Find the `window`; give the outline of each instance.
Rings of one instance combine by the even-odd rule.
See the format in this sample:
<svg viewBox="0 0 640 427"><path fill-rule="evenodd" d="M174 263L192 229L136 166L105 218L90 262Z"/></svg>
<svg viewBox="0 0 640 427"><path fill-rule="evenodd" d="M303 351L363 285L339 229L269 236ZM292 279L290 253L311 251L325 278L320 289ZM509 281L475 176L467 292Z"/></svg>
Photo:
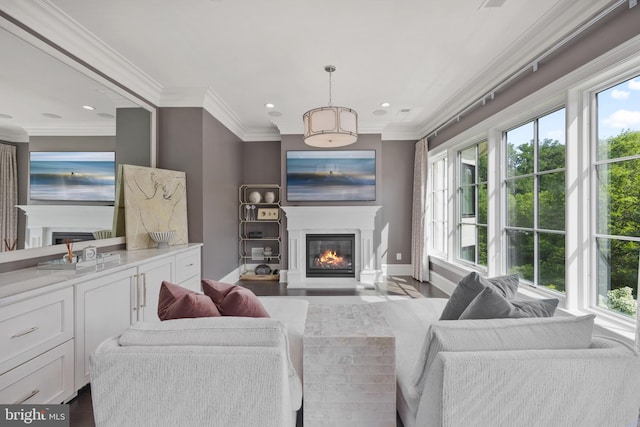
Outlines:
<svg viewBox="0 0 640 427"><path fill-rule="evenodd" d="M506 238L506 265L508 273L519 273L522 279L534 285L560 292L565 292L565 137L566 131L565 109L560 109L504 133L506 148L506 179L505 184L507 213L505 230Z"/></svg>
<svg viewBox="0 0 640 427"><path fill-rule="evenodd" d="M432 190L431 195L431 224L432 248L435 253L447 255L447 229L448 225L447 216L447 199L448 195L447 174L447 158L443 157L432 162L431 173Z"/></svg>
<svg viewBox="0 0 640 427"><path fill-rule="evenodd" d="M640 247L640 75L600 92L595 95L596 114L595 169L595 210L596 214L595 229L595 298L594 305L628 316L635 317Z"/></svg>
<svg viewBox="0 0 640 427"><path fill-rule="evenodd" d="M459 205L458 226L459 259L478 265L487 267L487 188L488 156L488 144L486 140L458 152L459 176L458 195Z"/></svg>

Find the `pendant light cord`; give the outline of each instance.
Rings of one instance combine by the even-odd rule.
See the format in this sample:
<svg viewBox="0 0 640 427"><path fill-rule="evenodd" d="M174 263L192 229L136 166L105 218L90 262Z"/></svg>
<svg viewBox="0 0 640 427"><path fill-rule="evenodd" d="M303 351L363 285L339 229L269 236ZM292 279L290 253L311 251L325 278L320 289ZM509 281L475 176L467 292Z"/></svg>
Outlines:
<svg viewBox="0 0 640 427"><path fill-rule="evenodd" d="M331 106L332 106L332 81L331 79L332 71L328 71L329 73L329 101L328 105Z"/></svg>

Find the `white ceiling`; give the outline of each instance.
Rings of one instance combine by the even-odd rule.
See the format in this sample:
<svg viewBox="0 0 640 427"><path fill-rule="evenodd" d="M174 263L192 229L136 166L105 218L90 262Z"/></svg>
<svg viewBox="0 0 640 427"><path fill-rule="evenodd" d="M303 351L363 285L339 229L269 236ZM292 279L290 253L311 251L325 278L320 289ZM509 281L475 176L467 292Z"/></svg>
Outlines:
<svg viewBox="0 0 640 427"><path fill-rule="evenodd" d="M333 75L333 104L353 108L358 112L360 133L382 133L385 139L421 137L474 101L486 94L502 79L533 60L535 56L612 2L608 0L506 0L501 7L485 7L483 3L500 4L497 0L436 1L432 0L186 0L179 1L158 0L43 0L35 2L52 16L64 16L77 35L90 33L113 50L117 56L147 82L145 87L132 87L160 106L180 106L198 104L206 108L243 139L277 139L277 134L302 134L302 116L305 111L328 104L328 74L323 70L326 64L336 65L337 70ZM87 61L78 45L83 37L65 38L44 30L43 20L23 11L25 1L0 0L0 7L37 30L41 24L43 33ZM264 107L267 102L275 104L273 111ZM380 107L381 102L390 102L390 108ZM274 111L281 113L278 118L267 114ZM384 115L373 114L377 110L387 111Z"/></svg>

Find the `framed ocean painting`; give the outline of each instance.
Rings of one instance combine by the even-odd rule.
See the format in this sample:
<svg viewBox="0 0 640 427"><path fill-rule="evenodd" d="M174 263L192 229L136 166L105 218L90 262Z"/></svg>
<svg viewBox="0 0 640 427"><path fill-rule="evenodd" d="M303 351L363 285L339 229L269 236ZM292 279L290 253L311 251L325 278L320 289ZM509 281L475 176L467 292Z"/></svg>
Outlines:
<svg viewBox="0 0 640 427"><path fill-rule="evenodd" d="M376 201L376 155L375 150L336 150L334 151L286 151L286 166L287 200L291 202L314 201Z"/></svg>
<svg viewBox="0 0 640 427"><path fill-rule="evenodd" d="M59 201L91 201L114 202L115 194L115 152L30 152L30 200Z"/></svg>

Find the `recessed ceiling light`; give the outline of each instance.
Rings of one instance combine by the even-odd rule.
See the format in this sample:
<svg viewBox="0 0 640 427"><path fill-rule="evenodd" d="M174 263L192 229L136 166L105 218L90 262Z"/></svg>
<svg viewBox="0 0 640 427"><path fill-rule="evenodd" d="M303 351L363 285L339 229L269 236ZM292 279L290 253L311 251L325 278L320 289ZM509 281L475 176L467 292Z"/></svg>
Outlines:
<svg viewBox="0 0 640 427"><path fill-rule="evenodd" d="M9 119L14 118L10 115L6 114L1 114L0 112L0 118Z"/></svg>
<svg viewBox="0 0 640 427"><path fill-rule="evenodd" d="M380 104L381 107L386 108L390 106L391 104L388 102L384 102Z"/></svg>
<svg viewBox="0 0 640 427"><path fill-rule="evenodd" d="M88 110L95 110L95 107L88 105L83 105L82 108Z"/></svg>
<svg viewBox="0 0 640 427"><path fill-rule="evenodd" d="M278 111L271 111L267 113L267 114L272 117L278 117L282 116L282 113Z"/></svg>
<svg viewBox="0 0 640 427"><path fill-rule="evenodd" d="M105 118L114 118L115 116L111 114L107 113L97 113L98 116Z"/></svg>
<svg viewBox="0 0 640 427"><path fill-rule="evenodd" d="M272 103L267 103L266 102L265 107L271 109L275 107L276 106Z"/></svg>
<svg viewBox="0 0 640 427"><path fill-rule="evenodd" d="M373 110L373 115L379 116L386 115L387 113L387 111L385 110L375 110L374 112Z"/></svg>
<svg viewBox="0 0 640 427"><path fill-rule="evenodd" d="M50 118L56 119L60 119L63 117L61 116L56 114L50 113L42 113L42 117L43 116Z"/></svg>

